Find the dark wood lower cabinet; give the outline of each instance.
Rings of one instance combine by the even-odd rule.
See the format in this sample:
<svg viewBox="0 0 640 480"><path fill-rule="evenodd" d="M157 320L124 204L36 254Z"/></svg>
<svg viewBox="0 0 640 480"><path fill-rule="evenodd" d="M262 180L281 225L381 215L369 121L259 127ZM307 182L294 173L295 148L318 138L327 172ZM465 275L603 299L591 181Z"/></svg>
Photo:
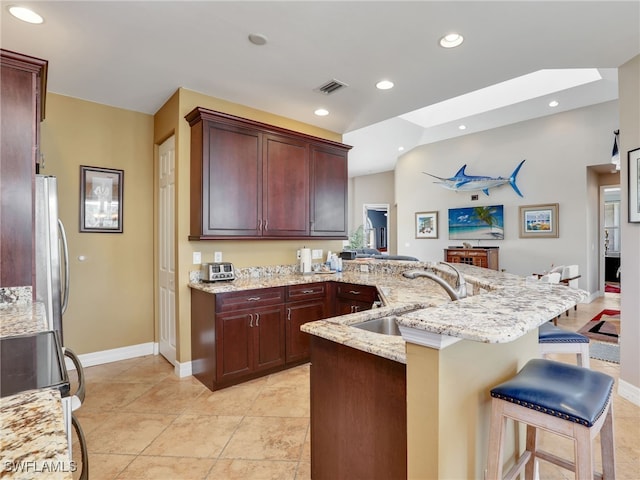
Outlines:
<svg viewBox="0 0 640 480"><path fill-rule="evenodd" d="M313 480L357 479L376 480L407 479L406 365L313 336L311 342L311 471Z"/></svg>
<svg viewBox="0 0 640 480"><path fill-rule="evenodd" d="M317 301L301 302L286 305L286 359L287 363L303 363L309 361L310 356L309 335L300 331L300 327L305 323L322 319L327 317L326 300L315 300Z"/></svg>

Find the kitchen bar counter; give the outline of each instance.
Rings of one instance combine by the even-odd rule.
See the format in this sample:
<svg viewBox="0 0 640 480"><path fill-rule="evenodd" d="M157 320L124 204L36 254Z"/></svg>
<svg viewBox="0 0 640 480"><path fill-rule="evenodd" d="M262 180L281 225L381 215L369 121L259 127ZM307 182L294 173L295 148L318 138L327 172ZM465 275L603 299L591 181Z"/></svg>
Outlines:
<svg viewBox="0 0 640 480"><path fill-rule="evenodd" d="M69 460L67 438L65 431L60 394L58 389L50 389L31 390L0 399L0 477L5 478L26 479L35 478L72 479L71 464ZM43 304L21 301L0 304L0 336L5 337L42 332L47 330L45 309Z"/></svg>
<svg viewBox="0 0 640 480"><path fill-rule="evenodd" d="M470 297L453 303L441 287L427 278L406 279L401 272L428 267L453 284L453 279L449 267L430 263L363 259L344 262L345 271L340 273L302 275L294 271L295 267L276 267L266 273L257 269L241 269L239 278L231 282L202 283L195 281L189 284L192 288L215 293L325 281L334 281L377 286L383 307L366 311L308 323L301 327L302 331L354 348L406 364L405 339L398 337L377 334L351 327L355 323L391 315L399 315L398 325L412 330L415 338L423 333L429 343L429 336L450 337L486 343L498 343L511 342L564 312L586 297L586 292L561 285L530 283L520 276L467 265L455 265L465 276Z"/></svg>

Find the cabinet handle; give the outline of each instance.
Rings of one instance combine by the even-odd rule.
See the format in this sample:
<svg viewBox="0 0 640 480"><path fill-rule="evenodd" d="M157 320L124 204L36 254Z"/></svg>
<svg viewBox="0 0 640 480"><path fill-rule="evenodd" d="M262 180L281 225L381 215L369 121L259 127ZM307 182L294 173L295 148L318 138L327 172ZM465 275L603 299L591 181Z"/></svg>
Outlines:
<svg viewBox="0 0 640 480"><path fill-rule="evenodd" d="M261 231L262 229L262 221L260 218L258 221L258 230Z"/></svg>
<svg viewBox="0 0 640 480"><path fill-rule="evenodd" d="M250 320L250 328L253 328L253 314L249 314Z"/></svg>
<svg viewBox="0 0 640 480"><path fill-rule="evenodd" d="M262 298L260 297L249 297L248 296L247 301L258 301Z"/></svg>
<svg viewBox="0 0 640 480"><path fill-rule="evenodd" d="M352 290L348 292L351 294L358 295L362 293L360 291L356 291Z"/></svg>
<svg viewBox="0 0 640 480"><path fill-rule="evenodd" d="M256 321L255 326L258 327L259 327L259 323L260 315L256 313Z"/></svg>
<svg viewBox="0 0 640 480"><path fill-rule="evenodd" d="M310 294L314 293L314 290L305 290L301 292L303 293L301 294Z"/></svg>
<svg viewBox="0 0 640 480"><path fill-rule="evenodd" d="M264 229L265 231L268 230L268 219L266 219L264 225Z"/></svg>
<svg viewBox="0 0 640 480"><path fill-rule="evenodd" d="M291 308L287 308L287 320L290 321L291 319Z"/></svg>

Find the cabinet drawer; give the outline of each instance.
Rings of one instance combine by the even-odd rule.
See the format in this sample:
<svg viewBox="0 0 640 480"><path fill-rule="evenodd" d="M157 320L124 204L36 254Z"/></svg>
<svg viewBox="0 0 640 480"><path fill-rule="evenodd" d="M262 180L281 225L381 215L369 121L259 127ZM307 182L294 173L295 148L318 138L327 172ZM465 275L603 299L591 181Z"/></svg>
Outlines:
<svg viewBox="0 0 640 480"><path fill-rule="evenodd" d="M269 288L249 290L216 294L216 312L219 313L247 309L269 305L276 305L284 302L284 287Z"/></svg>
<svg viewBox="0 0 640 480"><path fill-rule="evenodd" d="M325 282L320 282L318 283L313 283L297 285L292 285L287 287L286 301L289 302L302 301L316 299L324 299L327 292L327 287Z"/></svg>
<svg viewBox="0 0 640 480"><path fill-rule="evenodd" d="M338 283L336 289L336 295L341 298L355 300L368 303L376 300L377 296L377 291L376 287L353 284Z"/></svg>

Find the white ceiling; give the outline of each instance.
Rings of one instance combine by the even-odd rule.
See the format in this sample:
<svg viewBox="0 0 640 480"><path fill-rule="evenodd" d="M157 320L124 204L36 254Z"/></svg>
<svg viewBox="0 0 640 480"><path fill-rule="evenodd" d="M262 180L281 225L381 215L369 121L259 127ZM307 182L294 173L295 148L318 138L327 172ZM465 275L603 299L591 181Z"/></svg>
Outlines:
<svg viewBox="0 0 640 480"><path fill-rule="evenodd" d="M408 149L414 146L617 98L617 67L640 53L640 0L540 2L456 1L316 1L196 2L174 1L52 1L38 2L1 0L1 47L49 60L48 91L153 115L179 86L341 133L345 142L354 146L350 154L350 176L392 170L401 145ZM464 118L468 130L458 131L459 120L424 129L397 116L542 69L598 67L604 79L554 95L561 104L551 112L544 97ZM46 19L42 25L28 25L8 15L6 6L17 3L32 7ZM439 37L454 30L465 36L465 44L449 51L438 46ZM313 90L332 78L349 85L327 97ZM255 46L246 39L250 33L261 33L269 39L265 46ZM395 89L379 92L374 84L383 77L394 81ZM318 107L328 108L330 116L318 117L312 113Z"/></svg>

